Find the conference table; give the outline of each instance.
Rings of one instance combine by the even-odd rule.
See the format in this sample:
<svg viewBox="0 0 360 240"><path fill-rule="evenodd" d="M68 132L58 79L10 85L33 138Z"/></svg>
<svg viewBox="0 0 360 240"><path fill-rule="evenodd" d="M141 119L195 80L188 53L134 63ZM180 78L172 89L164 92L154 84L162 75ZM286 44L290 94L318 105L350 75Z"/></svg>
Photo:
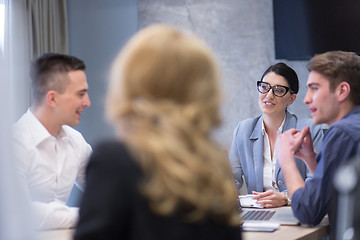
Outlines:
<svg viewBox="0 0 360 240"><path fill-rule="evenodd" d="M242 232L242 239L247 240L262 240L266 239L266 240L270 239L289 240L295 239L302 240L316 240L321 239L329 235L329 228L328 217L326 216L318 226L312 227L304 227L299 225L297 226L285 226L281 225L276 231L272 232Z"/></svg>
<svg viewBox="0 0 360 240"><path fill-rule="evenodd" d="M319 225L314 227L292 226L285 226L281 225L276 231L272 232L242 232L242 239L247 240L273 240L290 240L294 239L307 240L317 240L329 235L329 227L328 220L327 215ZM36 235L36 240L72 240L75 229L64 229L62 230L58 230L38 231Z"/></svg>

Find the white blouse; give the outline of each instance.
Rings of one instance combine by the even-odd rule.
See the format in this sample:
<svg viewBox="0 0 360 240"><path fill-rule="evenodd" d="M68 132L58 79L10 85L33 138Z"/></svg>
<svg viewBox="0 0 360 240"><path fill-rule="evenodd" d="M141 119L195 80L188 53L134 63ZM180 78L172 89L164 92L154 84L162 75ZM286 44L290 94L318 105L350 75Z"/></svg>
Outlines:
<svg viewBox="0 0 360 240"><path fill-rule="evenodd" d="M279 191L276 184L275 175L276 161L277 163L276 151L274 151L272 157L271 156L271 151L269 139L268 134L267 134L265 129L264 122L262 122L262 131L264 138L264 149L263 156L264 160L263 175L263 183L264 191L270 190ZM282 132L285 121L285 117L284 119L277 131L277 134L281 134Z"/></svg>

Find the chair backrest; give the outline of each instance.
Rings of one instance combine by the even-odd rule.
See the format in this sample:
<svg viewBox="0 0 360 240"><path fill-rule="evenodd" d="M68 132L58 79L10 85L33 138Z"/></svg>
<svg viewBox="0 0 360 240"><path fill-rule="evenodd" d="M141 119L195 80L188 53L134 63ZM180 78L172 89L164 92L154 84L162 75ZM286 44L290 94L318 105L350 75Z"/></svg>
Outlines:
<svg viewBox="0 0 360 240"><path fill-rule="evenodd" d="M334 186L338 194L337 208L336 231L336 240L355 240L360 239L360 207L358 202L360 198L360 154L359 154L351 160L346 164L340 167L336 173L334 177Z"/></svg>

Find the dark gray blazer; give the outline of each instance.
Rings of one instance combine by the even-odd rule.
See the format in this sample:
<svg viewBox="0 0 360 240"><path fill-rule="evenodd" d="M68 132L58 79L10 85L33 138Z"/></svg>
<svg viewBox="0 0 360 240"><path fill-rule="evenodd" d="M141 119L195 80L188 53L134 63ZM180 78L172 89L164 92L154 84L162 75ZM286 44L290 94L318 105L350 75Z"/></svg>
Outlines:
<svg viewBox="0 0 360 240"><path fill-rule="evenodd" d="M240 121L234 131L233 140L229 154L229 157L236 186L239 191L243 184L243 175L247 186L248 194L254 191L263 192L263 168L264 158L263 160L264 137L262 133L262 125L263 117L261 116ZM317 151L320 149L324 133L321 125L314 125L311 118L300 119L295 115L286 110L286 117L283 129L283 132L289 129L294 128L301 130L306 126L310 126L310 129L314 146ZM277 161L275 171L275 177L277 186L280 191L285 191L286 187L283 175L278 163ZM307 177L311 177L310 173L305 164L302 160L296 158L295 161L299 171L305 181Z"/></svg>

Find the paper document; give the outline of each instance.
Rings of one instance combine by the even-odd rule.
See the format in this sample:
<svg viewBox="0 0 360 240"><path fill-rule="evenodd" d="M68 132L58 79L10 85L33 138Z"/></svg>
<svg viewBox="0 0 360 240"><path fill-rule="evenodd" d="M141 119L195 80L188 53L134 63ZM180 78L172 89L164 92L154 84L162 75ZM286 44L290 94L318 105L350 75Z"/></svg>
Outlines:
<svg viewBox="0 0 360 240"><path fill-rule="evenodd" d="M252 194L249 194L245 195L239 195L239 199L240 201L241 207L247 207L260 208L264 208L259 204L257 204L257 200L253 198L255 196Z"/></svg>

